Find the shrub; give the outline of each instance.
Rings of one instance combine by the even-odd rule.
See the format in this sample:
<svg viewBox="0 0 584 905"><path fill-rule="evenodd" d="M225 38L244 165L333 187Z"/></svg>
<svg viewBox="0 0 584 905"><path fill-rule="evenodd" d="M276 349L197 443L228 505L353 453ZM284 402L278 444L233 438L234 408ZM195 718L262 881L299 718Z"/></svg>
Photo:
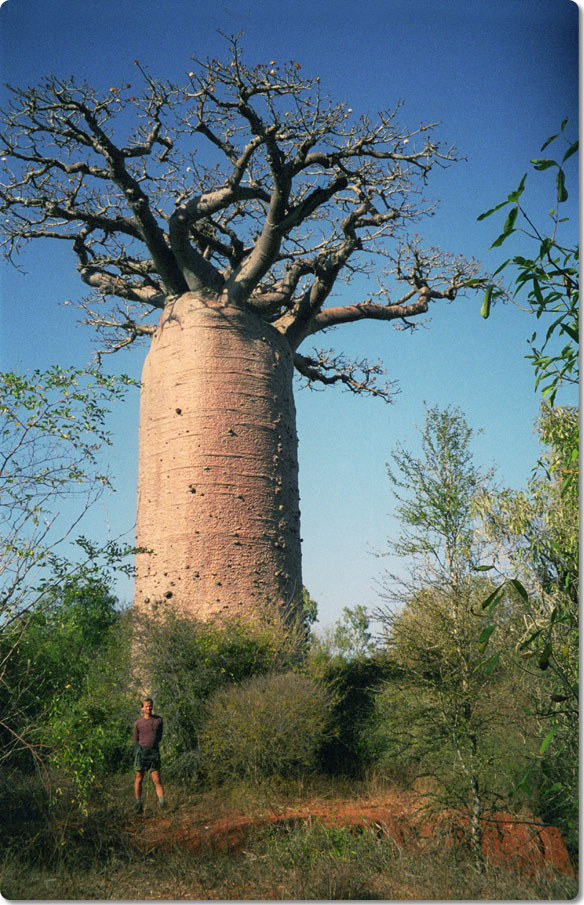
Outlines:
<svg viewBox="0 0 584 905"><path fill-rule="evenodd" d="M340 656L324 659L318 650L309 665L309 671L324 687L329 688L335 699L332 718L335 730L322 746L320 753L321 766L329 773L362 776L372 759L368 743L363 742L364 734L374 718L376 692L382 683L399 670L380 652L373 656L347 660Z"/></svg>
<svg viewBox="0 0 584 905"><path fill-rule="evenodd" d="M54 700L46 732L47 743L52 750L52 762L74 781L80 804L85 807L87 797L96 778L130 769L132 762L132 723L135 718L137 692L132 686L130 675L130 615L123 614L118 620L115 632L106 639L94 660L87 667L86 675L75 684L68 685L61 695Z"/></svg>
<svg viewBox="0 0 584 905"><path fill-rule="evenodd" d="M308 772L314 768L318 750L327 734L333 700L329 692L309 678L290 672L254 677L236 686L230 686L219 690L210 698L207 708L207 716L201 735L201 752L203 769L211 781L219 782L235 776L255 780L269 776L288 776Z"/></svg>
<svg viewBox="0 0 584 905"><path fill-rule="evenodd" d="M302 626L284 618L277 610L265 608L247 616L245 620L234 618L211 622L203 622L181 616L171 611L159 613L149 618L141 617L134 626L136 664L142 676L144 691L152 694L157 711L165 718L164 745L166 775L176 779L195 776L199 771L199 735L205 716L205 705L209 696L219 688L241 682L253 676L289 670L297 666L304 651L306 634Z"/></svg>
<svg viewBox="0 0 584 905"><path fill-rule="evenodd" d="M113 653L113 646L118 646L123 635L123 617L118 608L118 601L110 591L110 578L97 572L66 579L39 600L35 606L17 616L0 631L0 710L3 714L0 729L0 761L4 768L30 770L34 766L43 770L44 762L56 746L60 748L69 741L70 727L63 737L55 736L52 729L55 715L69 713L88 693L90 677L95 678L99 669L113 669L120 652ZM106 702L114 684L108 674L96 699L107 712L110 708ZM126 674L119 682L121 687L127 684L127 661Z"/></svg>
<svg viewBox="0 0 584 905"><path fill-rule="evenodd" d="M456 720L458 691L445 688L436 690L405 675L400 680L392 679L383 684L376 693L372 718L361 734L361 742L378 777L405 786L422 780L430 801L439 808L469 806L469 763L480 782L481 803L485 814L490 810L509 810L529 801L527 779L529 765L535 745L529 714L522 712L522 690L517 680L500 678L485 694L474 699L474 725L469 729L463 720ZM472 731L476 725L480 734L478 745Z"/></svg>

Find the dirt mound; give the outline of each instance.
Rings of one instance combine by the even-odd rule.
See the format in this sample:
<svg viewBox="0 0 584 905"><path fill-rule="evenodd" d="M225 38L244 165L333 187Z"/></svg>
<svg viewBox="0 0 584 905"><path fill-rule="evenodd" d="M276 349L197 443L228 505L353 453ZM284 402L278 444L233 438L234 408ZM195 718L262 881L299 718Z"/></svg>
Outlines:
<svg viewBox="0 0 584 905"><path fill-rule="evenodd" d="M390 838L400 847L461 844L466 822L463 816L445 812L429 821L420 811L418 798L405 796L375 801L306 801L296 807L285 807L250 816L235 810L211 819L200 813L178 813L167 816L157 816L153 819L136 818L128 828L136 846L145 851L160 847L184 846L193 851L200 851L206 848L237 853L245 844L251 833L267 826L291 827L299 824L319 821L328 826L343 826L357 829L366 827L373 828L380 837ZM522 873L532 875L548 866L565 875L574 875L567 849L557 828L544 825L534 817L497 813L484 820L482 845L485 858L495 865L515 868Z"/></svg>

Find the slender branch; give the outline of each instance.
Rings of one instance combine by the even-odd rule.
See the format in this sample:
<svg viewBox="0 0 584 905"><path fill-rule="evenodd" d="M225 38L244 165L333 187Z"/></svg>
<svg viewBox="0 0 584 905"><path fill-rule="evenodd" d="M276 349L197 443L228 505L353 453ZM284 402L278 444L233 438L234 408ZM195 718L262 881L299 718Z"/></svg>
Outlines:
<svg viewBox="0 0 584 905"><path fill-rule="evenodd" d="M336 355L331 351L315 350L318 358L311 358L295 353L294 358L294 364L297 371L307 379L307 384L312 390L314 382L326 385L340 383L348 390L356 394L367 394L381 398L386 402L390 402L397 391L396 384L392 382L387 382L383 385L376 385L377 376L385 374L380 362L374 363L364 360L357 362L351 362L340 355Z"/></svg>

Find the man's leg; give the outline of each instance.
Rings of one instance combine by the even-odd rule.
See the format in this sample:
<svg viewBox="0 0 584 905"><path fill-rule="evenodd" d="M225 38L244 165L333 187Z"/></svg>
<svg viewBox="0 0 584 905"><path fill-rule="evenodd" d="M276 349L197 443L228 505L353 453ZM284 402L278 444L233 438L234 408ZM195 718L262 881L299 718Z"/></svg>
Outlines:
<svg viewBox="0 0 584 905"><path fill-rule="evenodd" d="M136 809L137 813L141 813L143 809L142 796L142 786L144 771L137 770L135 776L135 784L134 784L136 804Z"/></svg>
<svg viewBox="0 0 584 905"><path fill-rule="evenodd" d="M151 770L151 776L152 780L155 786L156 792L158 799L159 804L162 806L165 804L164 791L161 780L160 771L158 770Z"/></svg>

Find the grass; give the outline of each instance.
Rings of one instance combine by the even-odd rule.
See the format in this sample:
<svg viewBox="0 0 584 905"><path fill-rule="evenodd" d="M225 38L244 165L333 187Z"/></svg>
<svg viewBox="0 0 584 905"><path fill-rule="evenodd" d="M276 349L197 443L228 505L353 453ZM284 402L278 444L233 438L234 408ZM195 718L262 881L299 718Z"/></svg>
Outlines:
<svg viewBox="0 0 584 905"><path fill-rule="evenodd" d="M261 900L272 899L307 900L558 899L569 899L577 894L577 881L549 874L530 879L489 867L484 874L477 874L470 859L432 847L423 852L409 852L372 828L327 827L318 821L264 826L250 834L242 847L230 852L208 849L192 852L166 831L162 840L137 845L135 835L141 826L154 826L154 820L131 817L131 783L118 777L109 787L101 790L84 818L65 785L51 809L45 792L34 779L12 780L9 805L5 789L1 791L0 817L3 842L0 889L7 899ZM311 787L302 783L285 786L235 787L204 795L170 786L167 791L172 806L166 819L178 830L187 815L195 821L229 814L235 807L249 815L294 805L310 796L321 801L348 797L348 787L323 780Z"/></svg>

